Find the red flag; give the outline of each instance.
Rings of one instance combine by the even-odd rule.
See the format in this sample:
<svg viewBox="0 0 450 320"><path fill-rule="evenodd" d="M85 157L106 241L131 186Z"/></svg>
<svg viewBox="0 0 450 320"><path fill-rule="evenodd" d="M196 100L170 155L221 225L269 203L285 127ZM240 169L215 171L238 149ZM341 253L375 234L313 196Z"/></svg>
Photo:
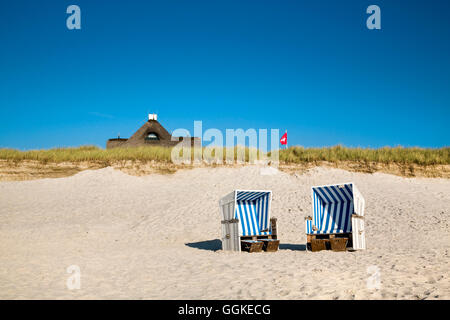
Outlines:
<svg viewBox="0 0 450 320"><path fill-rule="evenodd" d="M280 142L282 145L287 145L287 132L281 137Z"/></svg>

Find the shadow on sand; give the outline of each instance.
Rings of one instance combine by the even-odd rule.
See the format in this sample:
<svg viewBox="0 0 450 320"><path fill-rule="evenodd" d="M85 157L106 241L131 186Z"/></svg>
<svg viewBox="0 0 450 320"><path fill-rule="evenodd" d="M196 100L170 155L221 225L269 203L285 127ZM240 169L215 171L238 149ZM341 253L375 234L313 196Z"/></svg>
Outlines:
<svg viewBox="0 0 450 320"><path fill-rule="evenodd" d="M222 249L222 244L220 239L216 239L212 240L209 240L197 242L189 243L184 244L189 247L198 249L203 250L217 251Z"/></svg>
<svg viewBox="0 0 450 320"><path fill-rule="evenodd" d="M220 240L221 239L216 239L212 240L209 240L197 242L189 243L184 244L189 247L198 249L203 250L215 251L223 249L222 248L222 244ZM306 251L306 245L304 244L286 244L280 243L279 247L279 251L280 250Z"/></svg>
<svg viewBox="0 0 450 320"><path fill-rule="evenodd" d="M281 250L285 250L302 251L306 251L306 245L304 244L286 244L280 243L279 248Z"/></svg>

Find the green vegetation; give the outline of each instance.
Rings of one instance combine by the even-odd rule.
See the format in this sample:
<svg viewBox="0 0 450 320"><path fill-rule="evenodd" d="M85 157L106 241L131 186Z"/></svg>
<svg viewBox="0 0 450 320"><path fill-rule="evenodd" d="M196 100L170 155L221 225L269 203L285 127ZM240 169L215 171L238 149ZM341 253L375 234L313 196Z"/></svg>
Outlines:
<svg viewBox="0 0 450 320"><path fill-rule="evenodd" d="M314 148L292 147L280 151L280 160L289 163L301 163L325 161L336 163L341 161L358 162L370 162L386 164L392 164L392 163L405 165L405 164L428 165L445 165L450 164L450 148L430 149L421 148L387 147L375 149L363 148L350 148L339 146L324 148Z"/></svg>
<svg viewBox="0 0 450 320"><path fill-rule="evenodd" d="M287 163L308 163L325 161L334 163L343 161L350 162L369 162L387 164L413 164L426 166L431 165L450 165L450 148L430 149L419 148L387 147L377 149L361 148L350 148L339 146L323 148L314 148L292 147L280 150L280 161ZM59 148L44 150L21 151L12 149L0 149L0 159L12 161L34 160L43 163L82 162L97 162L107 164L119 161L137 161L146 162L153 161L171 163L171 148L155 146L147 147L103 149L93 146L83 146L76 148ZM245 157L248 162L251 149L245 148ZM222 152L225 159L226 150Z"/></svg>
<svg viewBox="0 0 450 320"><path fill-rule="evenodd" d="M13 149L0 149L0 159L15 161L30 160L38 161L43 163L80 162L103 162L107 163L124 160L139 160L144 162L154 160L164 162L170 162L171 156L171 149L164 147L157 146L151 147L123 148L103 149L93 146L82 146L77 148L57 148L45 150L39 150L21 151Z"/></svg>

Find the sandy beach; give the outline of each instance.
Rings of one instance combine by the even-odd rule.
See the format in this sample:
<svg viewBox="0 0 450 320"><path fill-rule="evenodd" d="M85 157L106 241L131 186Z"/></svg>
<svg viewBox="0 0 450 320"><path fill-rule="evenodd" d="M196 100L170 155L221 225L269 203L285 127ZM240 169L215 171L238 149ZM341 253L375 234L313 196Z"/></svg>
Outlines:
<svg viewBox="0 0 450 320"><path fill-rule="evenodd" d="M110 168L84 171L66 178L0 182L0 299L450 299L450 180L439 178L406 178L380 173L368 174L321 167L295 174L279 172L272 175L262 175L258 166L235 168L201 168L179 171L173 174L154 174L138 177ZM306 252L304 218L311 210L310 186L354 181L366 199L366 232L367 250L356 252ZM273 191L272 216L278 218L280 249L277 253L231 253L221 251L221 216L218 205L219 198L235 189L268 189ZM69 290L65 284L69 276L67 268L73 265L79 266L81 273L81 289ZM368 288L367 283L373 270L379 270L380 288Z"/></svg>

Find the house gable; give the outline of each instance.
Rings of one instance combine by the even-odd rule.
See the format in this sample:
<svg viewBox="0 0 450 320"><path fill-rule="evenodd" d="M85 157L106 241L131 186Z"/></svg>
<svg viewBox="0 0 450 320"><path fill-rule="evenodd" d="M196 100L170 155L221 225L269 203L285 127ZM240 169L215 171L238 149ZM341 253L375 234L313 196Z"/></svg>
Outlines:
<svg viewBox="0 0 450 320"><path fill-rule="evenodd" d="M140 144L150 142L146 139L150 133L154 133L159 139L155 141L171 141L171 134L156 120L148 120L145 124L132 135L127 141L131 144Z"/></svg>

